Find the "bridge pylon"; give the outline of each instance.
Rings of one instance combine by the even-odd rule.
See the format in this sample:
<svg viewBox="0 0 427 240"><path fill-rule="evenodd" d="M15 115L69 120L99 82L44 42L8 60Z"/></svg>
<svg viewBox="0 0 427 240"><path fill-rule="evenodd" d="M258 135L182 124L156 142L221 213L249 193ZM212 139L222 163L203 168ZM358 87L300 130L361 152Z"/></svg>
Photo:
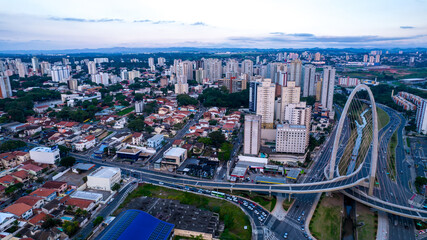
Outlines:
<svg viewBox="0 0 427 240"><path fill-rule="evenodd" d="M333 180L335 171L337 154L339 146L340 139L344 124L347 113L351 103L356 93L360 90L366 90L370 99L372 111L373 132L373 136L372 141L373 141L371 155L370 169L370 173L368 178L369 182L369 187L368 194L373 195L374 186L375 186L376 173L378 158L378 122L376 105L374 97L371 90L368 86L363 84L359 84L351 93L346 103L342 112L341 117L338 124L336 134L334 141L331 159L329 166L330 166L329 173L329 180Z"/></svg>

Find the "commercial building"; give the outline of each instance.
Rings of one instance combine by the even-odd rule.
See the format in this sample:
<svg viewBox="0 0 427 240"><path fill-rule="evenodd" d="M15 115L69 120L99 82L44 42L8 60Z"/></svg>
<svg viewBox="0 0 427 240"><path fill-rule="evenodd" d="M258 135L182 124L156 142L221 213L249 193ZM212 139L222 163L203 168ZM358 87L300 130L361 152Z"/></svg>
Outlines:
<svg viewBox="0 0 427 240"><path fill-rule="evenodd" d="M60 152L58 146L54 146L50 148L48 147L36 147L30 150L29 152L30 154L30 158L34 160L35 162L40 163L51 164L55 164L60 158Z"/></svg>
<svg viewBox="0 0 427 240"><path fill-rule="evenodd" d="M147 140L147 146L149 147L157 150L158 149L161 147L164 140L164 136L160 134L158 134L152 137Z"/></svg>
<svg viewBox="0 0 427 240"><path fill-rule="evenodd" d="M314 65L306 65L304 66L303 75L303 92L302 96L305 97L311 96L315 96L316 94L315 76L316 68Z"/></svg>
<svg viewBox="0 0 427 240"><path fill-rule="evenodd" d="M276 137L276 152L281 153L291 153L304 154L308 143L307 133L308 129L303 125L299 125L281 124L277 126Z"/></svg>
<svg viewBox="0 0 427 240"><path fill-rule="evenodd" d="M113 222L109 224L101 234L96 237L96 240L117 240L121 239L144 240L168 240L172 238L173 233L174 225L160 220L156 218L145 212L139 210L131 209L123 212L116 217Z"/></svg>
<svg viewBox="0 0 427 240"><path fill-rule="evenodd" d="M333 99L334 91L335 79L335 75L336 69L329 66L323 69L323 79L322 83L321 102L322 106L326 109L332 111L333 107Z"/></svg>
<svg viewBox="0 0 427 240"><path fill-rule="evenodd" d="M261 139L261 127L262 117L257 115L246 115L245 117L244 130L244 154L247 155L258 155L260 149Z"/></svg>
<svg viewBox="0 0 427 240"><path fill-rule="evenodd" d="M271 79L264 79L261 83L261 84L257 89L257 105L256 114L262 116L262 127L265 128L273 128L274 122L274 111L275 89L275 84L271 82Z"/></svg>
<svg viewBox="0 0 427 240"><path fill-rule="evenodd" d="M164 154L162 161L162 165L172 165L176 167L179 167L187 158L187 150L183 148L177 147L173 148L171 148L167 150Z"/></svg>
<svg viewBox="0 0 427 240"><path fill-rule="evenodd" d="M119 183L121 179L121 172L120 168L106 167L101 167L90 173L87 177L87 187L89 188L108 191L111 191L112 186L116 183Z"/></svg>

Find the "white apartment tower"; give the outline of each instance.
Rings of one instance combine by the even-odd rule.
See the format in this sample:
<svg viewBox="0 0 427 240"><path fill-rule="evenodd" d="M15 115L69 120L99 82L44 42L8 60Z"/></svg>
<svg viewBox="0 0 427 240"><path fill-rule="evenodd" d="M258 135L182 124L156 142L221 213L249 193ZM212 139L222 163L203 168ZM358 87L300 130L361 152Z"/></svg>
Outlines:
<svg viewBox="0 0 427 240"><path fill-rule="evenodd" d="M244 154L247 155L258 155L260 149L261 133L261 129L262 117L257 115L246 115L245 117L244 130Z"/></svg>
<svg viewBox="0 0 427 240"><path fill-rule="evenodd" d="M285 107L289 104L296 104L300 102L300 94L301 88L296 86L296 83L293 81L289 81L288 83L287 81L287 86L282 87L281 106L281 112L276 114L280 115L279 116L279 119L282 123L284 119L284 111Z"/></svg>
<svg viewBox="0 0 427 240"><path fill-rule="evenodd" d="M329 66L328 66L323 69L323 79L322 83L321 100L322 107L331 111L332 111L333 103L334 86L335 82L335 75L336 69Z"/></svg>
<svg viewBox="0 0 427 240"><path fill-rule="evenodd" d="M301 60L297 59L291 62L289 68L288 66L288 71L290 75L289 81L294 81L298 87L301 86L302 71L302 64Z"/></svg>
<svg viewBox="0 0 427 240"><path fill-rule="evenodd" d="M265 128L273 128L274 124L274 111L275 89L275 84L271 82L271 79L264 79L261 83L257 88L257 101L256 114L262 116L262 127Z"/></svg>
<svg viewBox="0 0 427 240"><path fill-rule="evenodd" d="M241 66L242 66L241 68L241 72L245 74L248 74L249 76L253 76L253 61L249 60L250 59L246 59L242 62Z"/></svg>
<svg viewBox="0 0 427 240"><path fill-rule="evenodd" d="M316 95L315 80L315 75L316 67L312 65L306 65L304 66L303 77L303 93L302 95L303 97L314 96Z"/></svg>
<svg viewBox="0 0 427 240"><path fill-rule="evenodd" d="M32 59L32 68L33 72L38 72L39 68L39 63L38 58L34 56Z"/></svg>
<svg viewBox="0 0 427 240"><path fill-rule="evenodd" d="M96 63L92 61L90 61L87 63L88 69L88 73L92 75L92 74L96 74L97 72Z"/></svg>

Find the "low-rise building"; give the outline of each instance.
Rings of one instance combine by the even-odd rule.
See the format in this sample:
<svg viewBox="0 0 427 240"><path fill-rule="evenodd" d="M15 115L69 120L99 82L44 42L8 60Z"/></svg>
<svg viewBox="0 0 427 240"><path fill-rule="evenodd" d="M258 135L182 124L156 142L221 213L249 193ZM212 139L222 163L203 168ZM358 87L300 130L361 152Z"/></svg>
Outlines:
<svg viewBox="0 0 427 240"><path fill-rule="evenodd" d="M32 149L29 151L31 159L38 163L53 164L55 164L60 158L60 152L58 146L54 146L50 148L48 147L36 147Z"/></svg>
<svg viewBox="0 0 427 240"><path fill-rule="evenodd" d="M175 147L177 148L171 148L167 150L164 154L162 161L162 165L171 165L177 167L179 167L187 158L187 150L183 148Z"/></svg>
<svg viewBox="0 0 427 240"><path fill-rule="evenodd" d="M29 219L33 214L33 212L32 207L26 204L22 203L16 203L6 207L3 211L3 212L13 214L23 219Z"/></svg>
<svg viewBox="0 0 427 240"><path fill-rule="evenodd" d="M103 190L107 191L111 191L112 186L116 183L119 183L121 179L121 172L120 168L106 167L101 167L90 173L87 177L87 187L89 188Z"/></svg>
<svg viewBox="0 0 427 240"><path fill-rule="evenodd" d="M84 151L89 149L95 146L96 142L96 140L95 136L91 135L85 137L78 142L74 144L76 150L79 151Z"/></svg>
<svg viewBox="0 0 427 240"><path fill-rule="evenodd" d="M29 194L29 196L41 197L42 198L46 201L50 201L54 199L56 199L55 198L57 194L55 189L39 188L38 189Z"/></svg>
<svg viewBox="0 0 427 240"><path fill-rule="evenodd" d="M147 146L152 148L155 149L159 149L162 145L163 140L164 142L164 136L160 134L158 134L152 137L147 140Z"/></svg>

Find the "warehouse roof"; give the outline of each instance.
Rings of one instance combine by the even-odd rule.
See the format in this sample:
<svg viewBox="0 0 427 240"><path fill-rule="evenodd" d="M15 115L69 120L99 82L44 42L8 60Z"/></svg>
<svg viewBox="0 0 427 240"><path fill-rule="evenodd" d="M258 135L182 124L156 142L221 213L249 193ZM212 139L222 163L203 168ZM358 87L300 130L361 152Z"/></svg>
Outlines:
<svg viewBox="0 0 427 240"><path fill-rule="evenodd" d="M131 209L121 213L96 239L99 240L123 240L127 239L140 240L165 240L169 239L172 231L174 227L174 225L160 220L143 211Z"/></svg>

